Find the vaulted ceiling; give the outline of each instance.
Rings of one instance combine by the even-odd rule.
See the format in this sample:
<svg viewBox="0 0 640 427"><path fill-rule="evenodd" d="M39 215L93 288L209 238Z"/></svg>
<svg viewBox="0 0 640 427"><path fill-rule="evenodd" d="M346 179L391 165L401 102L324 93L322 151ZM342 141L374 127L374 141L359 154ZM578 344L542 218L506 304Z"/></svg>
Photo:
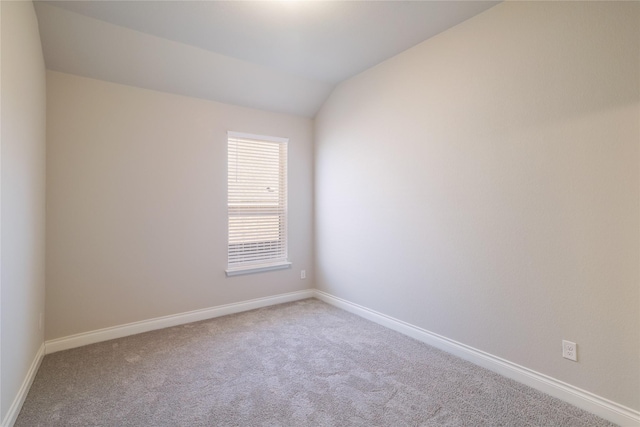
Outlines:
<svg viewBox="0 0 640 427"><path fill-rule="evenodd" d="M227 1L39 1L36 6L45 60L48 69L134 86L255 108L313 117L337 84L495 5L495 1Z"/></svg>

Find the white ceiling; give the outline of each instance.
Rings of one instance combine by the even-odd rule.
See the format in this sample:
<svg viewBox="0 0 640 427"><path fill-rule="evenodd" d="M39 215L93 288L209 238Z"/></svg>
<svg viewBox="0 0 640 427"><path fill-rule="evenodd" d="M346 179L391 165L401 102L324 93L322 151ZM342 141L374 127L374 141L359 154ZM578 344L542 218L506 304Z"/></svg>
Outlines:
<svg viewBox="0 0 640 427"><path fill-rule="evenodd" d="M119 83L250 107L313 117L336 84L381 62L495 5L497 1L372 1L368 2L338 1L49 1L35 3L46 64L48 69Z"/></svg>

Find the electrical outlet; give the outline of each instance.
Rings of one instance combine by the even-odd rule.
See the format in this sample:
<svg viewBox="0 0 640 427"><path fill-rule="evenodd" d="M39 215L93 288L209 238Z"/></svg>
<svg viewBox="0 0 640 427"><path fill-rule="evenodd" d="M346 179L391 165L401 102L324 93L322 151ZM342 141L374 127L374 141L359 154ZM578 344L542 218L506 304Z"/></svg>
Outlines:
<svg viewBox="0 0 640 427"><path fill-rule="evenodd" d="M576 343L564 340L562 342L563 353L562 354L564 358L574 361L577 361L577 347Z"/></svg>
<svg viewBox="0 0 640 427"><path fill-rule="evenodd" d="M300 278L302 279L306 279L306 270L301 270L300 274Z"/></svg>

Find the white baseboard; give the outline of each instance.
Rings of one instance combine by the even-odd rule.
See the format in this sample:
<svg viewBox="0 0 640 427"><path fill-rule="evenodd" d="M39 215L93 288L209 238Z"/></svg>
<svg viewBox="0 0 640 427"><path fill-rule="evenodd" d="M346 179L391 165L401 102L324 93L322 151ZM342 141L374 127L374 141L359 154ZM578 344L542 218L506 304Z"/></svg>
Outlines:
<svg viewBox="0 0 640 427"><path fill-rule="evenodd" d="M1 427L12 427L16 420L26 398L30 388L34 380L43 358L45 354L45 346L43 342L34 358L25 378L21 386L4 419L0 424Z"/></svg>
<svg viewBox="0 0 640 427"><path fill-rule="evenodd" d="M224 305L117 326L46 341L33 362L28 374L1 427L11 427L15 421L44 354L55 352L163 328L170 327L254 309L313 297L433 346L567 402L617 424L623 426L640 426L640 412L548 376L474 348L386 315L315 289L309 289L279 295Z"/></svg>
<svg viewBox="0 0 640 427"><path fill-rule="evenodd" d="M47 354L100 342L164 328L176 326L217 317L274 305L314 297L314 291L310 289L229 304L146 320L92 331L46 341L45 346Z"/></svg>
<svg viewBox="0 0 640 427"><path fill-rule="evenodd" d="M621 426L640 426L640 412L616 403L587 391L498 357L423 329L402 321L321 291L314 290L315 297L325 302L350 312L454 355L548 394L608 420Z"/></svg>

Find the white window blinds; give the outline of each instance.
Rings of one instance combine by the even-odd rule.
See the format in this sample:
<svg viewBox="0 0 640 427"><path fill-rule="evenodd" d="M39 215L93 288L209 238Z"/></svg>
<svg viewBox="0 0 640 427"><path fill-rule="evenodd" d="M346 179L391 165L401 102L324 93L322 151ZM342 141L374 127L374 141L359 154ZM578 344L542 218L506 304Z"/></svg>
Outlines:
<svg viewBox="0 0 640 427"><path fill-rule="evenodd" d="M287 256L287 139L228 132L228 264L227 275L239 271L266 269L288 265Z"/></svg>

